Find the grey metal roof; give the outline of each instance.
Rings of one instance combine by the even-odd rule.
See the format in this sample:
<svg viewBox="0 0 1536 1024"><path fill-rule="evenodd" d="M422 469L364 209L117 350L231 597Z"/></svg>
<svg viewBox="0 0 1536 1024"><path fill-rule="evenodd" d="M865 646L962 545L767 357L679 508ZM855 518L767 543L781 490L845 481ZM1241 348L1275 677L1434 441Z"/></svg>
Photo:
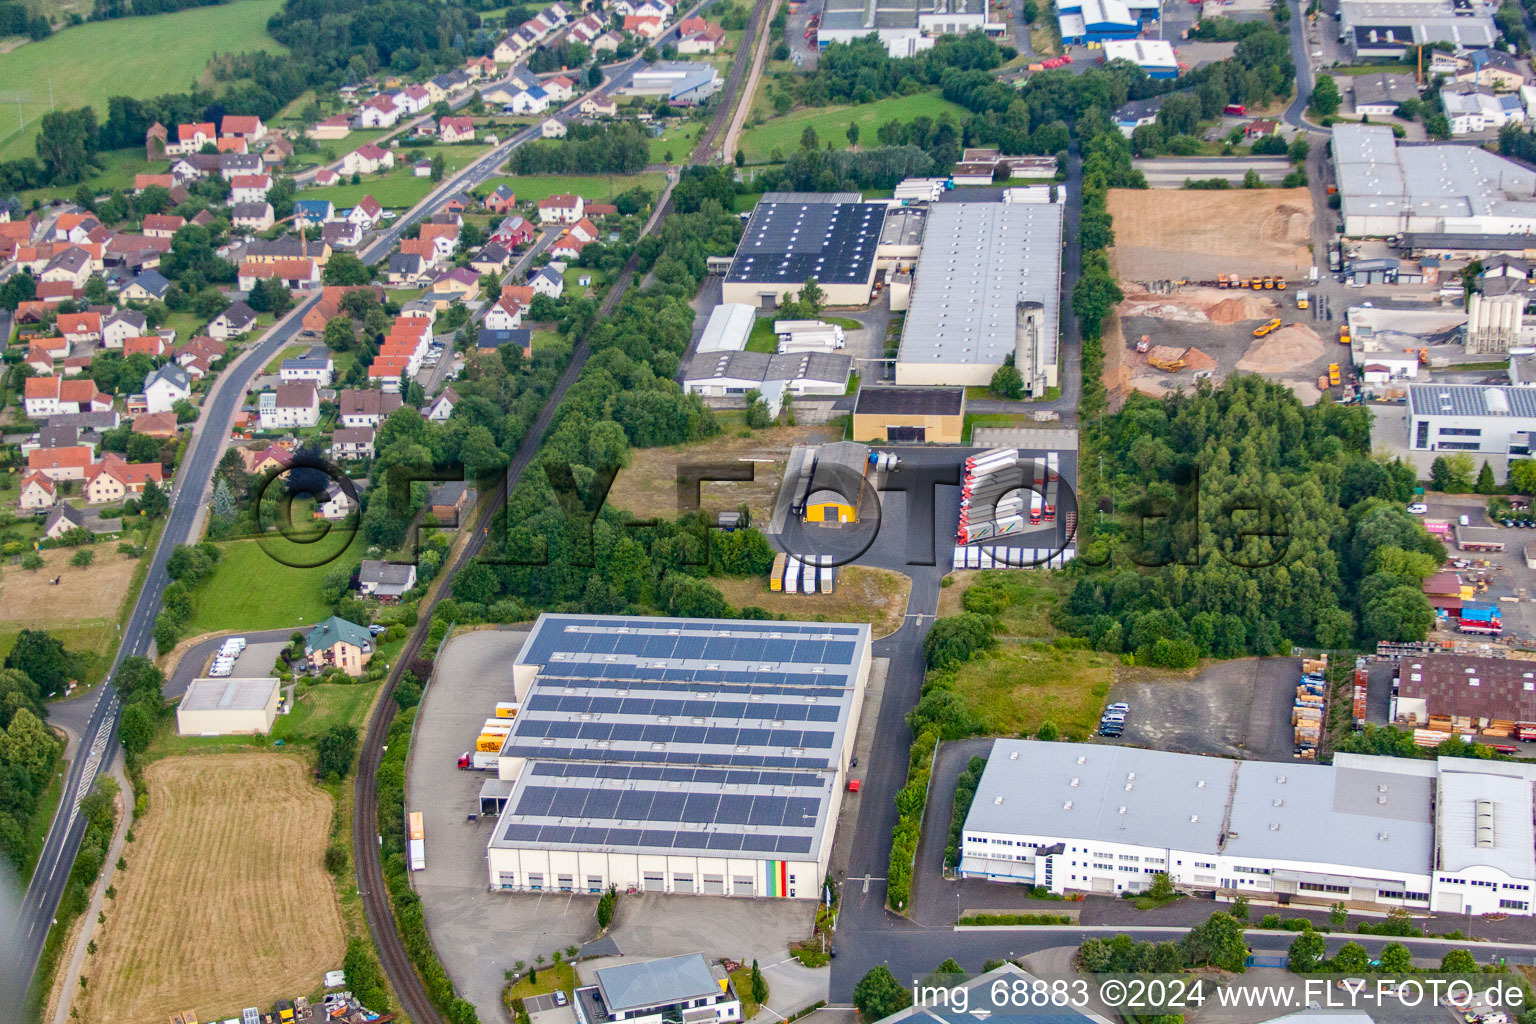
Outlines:
<svg viewBox="0 0 1536 1024"><path fill-rule="evenodd" d="M610 1013L644 1008L666 1006L707 996L719 996L721 988L701 954L693 953L639 963L623 964L596 970L596 982Z"/></svg>
<svg viewBox="0 0 1536 1024"><path fill-rule="evenodd" d="M874 258L886 212L886 203L780 203L758 202L741 240L727 276L727 281L772 284L799 284L814 276L822 285L871 281L874 271Z"/></svg>
<svg viewBox="0 0 1536 1024"><path fill-rule="evenodd" d="M964 405L964 388L897 387L871 386L861 388L856 396L854 413L878 415L960 415Z"/></svg>
<svg viewBox="0 0 1536 1024"><path fill-rule="evenodd" d="M1453 144L1399 145L1387 125L1341 124L1334 128L1333 149L1345 216L1411 216L1408 227L1416 231L1470 232L1478 226L1475 218L1536 219L1536 172L1477 147Z"/></svg>
<svg viewBox="0 0 1536 1024"><path fill-rule="evenodd" d="M1409 416L1444 416L1536 419L1536 389L1490 385L1413 385L1408 388Z"/></svg>
<svg viewBox="0 0 1536 1024"><path fill-rule="evenodd" d="M1500 869L1516 880L1536 877L1536 856L1533 852L1536 834L1532 821L1532 792L1530 779L1479 773L1448 764L1449 759L1441 758L1437 795L1437 867L1454 872L1485 865ZM1480 801L1491 814L1491 834L1479 838L1477 816Z"/></svg>
<svg viewBox="0 0 1536 1024"><path fill-rule="evenodd" d="M735 351L700 352L688 363L683 380L694 382L721 380L757 382L806 380L833 383L846 382L851 372L852 360L850 356L837 353L810 352L773 354L743 350Z"/></svg>
<svg viewBox="0 0 1536 1024"><path fill-rule="evenodd" d="M897 360L909 363L1001 363L1015 348L1016 305L1019 301L1038 301L1044 308L1044 329L1047 339L1058 338L1063 205L1056 203L957 202L935 204L930 214ZM1055 340L1045 346L1050 359L1055 359Z"/></svg>
<svg viewBox="0 0 1536 1024"><path fill-rule="evenodd" d="M1009 834L1022 832L1043 837L1109 841L1215 854L1235 765L1232 761L1118 746L1000 740L995 743L965 824L965 831Z"/></svg>
<svg viewBox="0 0 1536 1024"><path fill-rule="evenodd" d="M367 583L407 585L412 578L414 566L407 564L385 562L381 560L364 560L359 567L359 581Z"/></svg>
<svg viewBox="0 0 1536 1024"><path fill-rule="evenodd" d="M1418 98L1419 93L1413 77L1409 75L1384 74L1354 77L1352 82L1355 101L1356 105L1367 104L1401 103L1405 99Z"/></svg>
<svg viewBox="0 0 1536 1024"><path fill-rule="evenodd" d="M180 704L181 710L196 711L235 710L258 710L266 708L279 684L276 677L252 677L248 678L196 678L190 683Z"/></svg>

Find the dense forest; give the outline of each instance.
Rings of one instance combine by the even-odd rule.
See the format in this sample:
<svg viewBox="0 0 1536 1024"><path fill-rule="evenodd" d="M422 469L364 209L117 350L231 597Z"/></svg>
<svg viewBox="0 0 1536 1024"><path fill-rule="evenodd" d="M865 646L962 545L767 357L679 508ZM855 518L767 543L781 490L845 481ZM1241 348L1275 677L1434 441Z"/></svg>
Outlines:
<svg viewBox="0 0 1536 1024"><path fill-rule="evenodd" d="M1406 509L1415 481L1411 467L1371 455L1369 410L1323 402L1306 408L1284 386L1243 375L1215 389L1158 400L1136 393L1121 412L1089 428L1085 459L1103 467L1097 485L1100 513L1085 511L1074 590L1058 611L1059 624L1090 639L1099 650L1134 652L1139 660L1170 665L1192 664L1195 657L1277 653L1296 643L1334 648L1391 639L1423 639L1433 618L1419 585L1444 560L1444 549Z"/></svg>

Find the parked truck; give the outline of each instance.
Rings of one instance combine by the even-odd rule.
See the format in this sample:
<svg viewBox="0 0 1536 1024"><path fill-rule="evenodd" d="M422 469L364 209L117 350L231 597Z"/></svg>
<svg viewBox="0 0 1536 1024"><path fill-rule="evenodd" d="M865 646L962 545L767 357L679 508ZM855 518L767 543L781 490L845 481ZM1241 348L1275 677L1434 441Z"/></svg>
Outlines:
<svg viewBox="0 0 1536 1024"><path fill-rule="evenodd" d="M1307 290L1299 290L1296 296L1296 304L1298 309L1309 309L1310 297Z"/></svg>
<svg viewBox="0 0 1536 1024"><path fill-rule="evenodd" d="M463 770L488 771L496 769L500 751L476 751L466 751L458 757L458 767Z"/></svg>
<svg viewBox="0 0 1536 1024"><path fill-rule="evenodd" d="M1038 491L1031 491L1030 504L1029 523L1032 525L1038 525L1042 522L1043 508L1043 501L1042 497Z"/></svg>
<svg viewBox="0 0 1536 1024"><path fill-rule="evenodd" d="M1341 375L1340 366L1337 362L1329 365L1328 371L1330 386L1335 387L1339 386L1341 382Z"/></svg>
<svg viewBox="0 0 1536 1024"><path fill-rule="evenodd" d="M1254 337L1263 337L1280 327L1282 323L1281 318L1273 318L1259 327L1254 329L1252 333Z"/></svg>
<svg viewBox="0 0 1536 1024"><path fill-rule="evenodd" d="M408 813L407 820L408 860L410 870L419 871L425 869L424 835L423 814L419 811Z"/></svg>
<svg viewBox="0 0 1536 1024"><path fill-rule="evenodd" d="M783 579L788 555L783 552L776 554L771 570L770 581L770 591L779 592L783 590Z"/></svg>

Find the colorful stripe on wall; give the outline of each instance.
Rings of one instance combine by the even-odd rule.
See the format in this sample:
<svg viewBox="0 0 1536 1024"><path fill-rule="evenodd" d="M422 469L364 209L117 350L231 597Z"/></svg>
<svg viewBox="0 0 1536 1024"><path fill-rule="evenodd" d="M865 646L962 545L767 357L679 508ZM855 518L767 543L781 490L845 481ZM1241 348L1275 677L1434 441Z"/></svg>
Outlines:
<svg viewBox="0 0 1536 1024"><path fill-rule="evenodd" d="M788 890L787 862L778 862L779 884L779 895L787 897L789 895Z"/></svg>
<svg viewBox="0 0 1536 1024"><path fill-rule="evenodd" d="M766 861L767 889L766 895L770 897L788 897L788 885L787 862L783 861Z"/></svg>

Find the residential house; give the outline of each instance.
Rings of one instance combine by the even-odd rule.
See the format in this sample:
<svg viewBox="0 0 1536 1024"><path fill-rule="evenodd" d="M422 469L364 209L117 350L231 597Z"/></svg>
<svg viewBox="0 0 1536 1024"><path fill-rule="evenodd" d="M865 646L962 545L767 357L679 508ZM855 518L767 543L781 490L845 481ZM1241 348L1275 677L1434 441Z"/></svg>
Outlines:
<svg viewBox="0 0 1536 1024"><path fill-rule="evenodd" d="M228 181L232 181L237 176L263 173L264 167L260 156L253 153L221 153L216 158L218 174Z"/></svg>
<svg viewBox="0 0 1536 1024"><path fill-rule="evenodd" d="M574 41L590 46L591 42L604 32L607 24L595 14L588 14L574 23L568 31L567 36Z"/></svg>
<svg viewBox="0 0 1536 1024"><path fill-rule="evenodd" d="M277 279L290 289L301 290L316 287L322 282L320 268L315 260L302 258L295 260L280 260L269 262L242 262L238 274L238 285L240 290L248 292L260 281L266 279Z"/></svg>
<svg viewBox="0 0 1536 1024"><path fill-rule="evenodd" d="M537 272L530 281L531 286L535 292L557 300L563 293L565 284L563 274L547 265Z"/></svg>
<svg viewBox="0 0 1536 1024"><path fill-rule="evenodd" d="M499 242L489 242L476 254L471 258L469 266L478 274L503 274L511 257L510 251Z"/></svg>
<svg viewBox="0 0 1536 1024"><path fill-rule="evenodd" d="M301 223L305 225L320 225L330 221L335 218L335 207L329 200L301 199L294 202L294 218L296 223Z"/></svg>
<svg viewBox="0 0 1536 1024"><path fill-rule="evenodd" d="M91 259L89 254L78 246L71 246L51 259L38 277L40 281L46 283L67 283L71 289L82 289L92 273Z"/></svg>
<svg viewBox="0 0 1536 1024"><path fill-rule="evenodd" d="M532 358L531 330L524 328L508 330L496 330L482 328L477 331L476 344L478 352L493 351L508 346L513 346L520 349L525 358Z"/></svg>
<svg viewBox="0 0 1536 1024"><path fill-rule="evenodd" d="M553 139L564 138L568 133L568 129L565 123L554 117L550 117L540 123L540 136L545 139Z"/></svg>
<svg viewBox="0 0 1536 1024"><path fill-rule="evenodd" d="M265 137L268 130L260 117L247 115L225 115L220 122L220 134L224 136L236 136L243 137L250 141L256 141Z"/></svg>
<svg viewBox="0 0 1536 1024"><path fill-rule="evenodd" d="M495 59L486 57L473 57L466 62L464 69L470 79L477 80L487 75L494 75L497 71Z"/></svg>
<svg viewBox="0 0 1536 1024"><path fill-rule="evenodd" d="M174 411L141 413L133 419L131 426L132 432L163 440L175 437L178 432L178 421Z"/></svg>
<svg viewBox="0 0 1536 1024"><path fill-rule="evenodd" d="M556 102L566 102L573 98L576 84L572 79L564 75L557 75L542 81L542 86L550 99Z"/></svg>
<svg viewBox="0 0 1536 1024"><path fill-rule="evenodd" d="M361 676L373 652L372 638L367 628L336 616L332 616L312 628L305 638L305 653L314 669L321 671L330 668L340 668L349 675Z"/></svg>
<svg viewBox="0 0 1536 1024"><path fill-rule="evenodd" d="M624 41L620 33L616 31L610 30L597 37L590 45L591 53L596 56L617 51ZM609 105L613 105L611 100Z"/></svg>
<svg viewBox="0 0 1536 1024"><path fill-rule="evenodd" d="M490 240L508 247L509 249L531 242L536 234L534 226L518 214L512 214L502 220L490 236Z"/></svg>
<svg viewBox="0 0 1536 1024"><path fill-rule="evenodd" d="M445 388L428 406L423 414L427 420L435 422L446 422L451 416L453 409L460 402L460 397L451 386Z"/></svg>
<svg viewBox="0 0 1536 1024"><path fill-rule="evenodd" d="M279 379L284 382L310 381L321 387L329 386L334 376L334 362L328 354L283 359L280 365Z"/></svg>
<svg viewBox="0 0 1536 1024"><path fill-rule="evenodd" d="M48 540L58 540L74 529L83 529L98 537L115 535L121 533L122 525L121 519L103 520L94 512L78 509L65 502L59 502L51 508L45 520L43 534Z"/></svg>
<svg viewBox="0 0 1536 1024"><path fill-rule="evenodd" d="M497 64L513 64L521 59L527 48L523 40L515 33L511 33L501 39L494 48L492 56Z"/></svg>
<svg viewBox="0 0 1536 1024"><path fill-rule="evenodd" d="M170 173L141 173L135 175L134 190L135 194L141 193L147 189L156 187L168 190L175 186L175 179Z"/></svg>
<svg viewBox="0 0 1536 1024"><path fill-rule="evenodd" d="M76 445L33 449L27 453L27 474L40 474L55 482L84 479L95 460L94 445Z"/></svg>
<svg viewBox="0 0 1536 1024"><path fill-rule="evenodd" d="M234 227L253 232L266 231L275 224L275 216L272 206L266 200L255 202L245 202L234 204L231 210L231 222Z"/></svg>
<svg viewBox="0 0 1536 1024"><path fill-rule="evenodd" d="M248 241L240 254L240 262L274 262L280 260L295 260L305 258L317 258L322 265L327 254L322 246L318 256L309 250L309 246L296 235L286 234L274 239L254 238Z"/></svg>
<svg viewBox="0 0 1536 1024"><path fill-rule="evenodd" d="M210 337L222 342L241 337L256 327L259 315L243 301L235 301L209 323L207 330Z"/></svg>
<svg viewBox="0 0 1536 1024"><path fill-rule="evenodd" d="M32 472L22 479L19 496L19 506L24 511L38 511L51 507L57 500L57 492L53 481L42 472Z"/></svg>
<svg viewBox="0 0 1536 1024"><path fill-rule="evenodd" d="M30 368L35 375L47 375L53 373L55 360L48 352L33 345L28 350L22 360L22 364Z"/></svg>
<svg viewBox="0 0 1536 1024"><path fill-rule="evenodd" d="M308 138L318 141L335 141L346 137L351 132L351 120L344 114L338 114L325 119L306 129L305 134ZM390 109L394 110L391 104Z"/></svg>
<svg viewBox="0 0 1536 1024"><path fill-rule="evenodd" d="M90 379L67 380L57 376L27 377L24 386L24 410L28 418L35 420L61 413L104 411L111 409L111 397L98 390L94 381Z"/></svg>
<svg viewBox="0 0 1536 1024"><path fill-rule="evenodd" d="M171 345L164 331L156 334L138 336L125 339L122 352L125 357L140 354L148 355L152 358L157 358L168 354ZM170 338L174 338L174 332L170 332Z"/></svg>
<svg viewBox="0 0 1536 1024"><path fill-rule="evenodd" d="M200 153L204 146L215 144L217 140L217 132L214 124L210 122L182 124L177 125L177 142L166 147L166 152L171 155Z"/></svg>
<svg viewBox="0 0 1536 1024"><path fill-rule="evenodd" d="M277 384L274 390L262 392L258 398L258 414L262 430L313 427L319 422L319 392L312 381Z"/></svg>
<svg viewBox="0 0 1536 1024"><path fill-rule="evenodd" d="M284 135L273 135L263 141L260 155L266 167L278 167L284 164L292 155L294 151L293 144Z"/></svg>
<svg viewBox="0 0 1536 1024"><path fill-rule="evenodd" d="M1508 123L1523 123L1525 114L1523 102L1518 94L1497 94L1488 89L1471 86L1441 89L1441 101L1453 135L1462 135L1497 129Z"/></svg>
<svg viewBox="0 0 1536 1024"><path fill-rule="evenodd" d="M704 18L695 16L683 19L677 25L678 39L676 46L678 54L715 54L725 38L725 32L721 26L708 23Z"/></svg>
<svg viewBox="0 0 1536 1024"><path fill-rule="evenodd" d="M231 179L231 189L229 199L229 205L265 202L272 183L271 176L264 174L252 174L248 175L238 175Z"/></svg>
<svg viewBox="0 0 1536 1024"><path fill-rule="evenodd" d="M1525 77L1515 57L1499 48L1490 47L1471 50L1455 55L1457 67L1454 78L1457 83L1470 83L1476 86L1487 87L1499 92L1517 91L1525 82Z"/></svg>
<svg viewBox="0 0 1536 1024"><path fill-rule="evenodd" d="M394 563L378 560L364 559L360 565L358 572L358 590L361 595L376 598L385 603L398 602L400 598L416 584L417 577L415 565L410 563Z"/></svg>
<svg viewBox="0 0 1536 1024"><path fill-rule="evenodd" d="M383 289L377 285L354 285L350 286L325 286L322 290L321 298L304 315L301 322L303 334L320 335L329 321L342 313L341 301L349 292L362 290L371 291L379 301L383 301Z"/></svg>
<svg viewBox="0 0 1536 1024"><path fill-rule="evenodd" d="M316 515L329 521L340 521L360 510L360 504L355 492L355 488L347 487L333 479L327 482L324 492L316 497Z"/></svg>
<svg viewBox="0 0 1536 1024"><path fill-rule="evenodd" d="M477 294L480 288L479 275L470 268L456 267L438 275L432 282L433 291L450 295L460 301L468 300Z"/></svg>
<svg viewBox="0 0 1536 1024"><path fill-rule="evenodd" d="M273 444L261 449L248 448L238 449L245 471L250 474L263 476L280 473L293 465L294 459L292 451L283 445Z"/></svg>
<svg viewBox="0 0 1536 1024"><path fill-rule="evenodd" d="M139 301L146 302L163 300L170 287L170 281L154 270L144 270L136 275L120 289L119 297L126 301Z"/></svg>
<svg viewBox="0 0 1536 1024"><path fill-rule="evenodd" d="M538 114L547 111L550 105L550 99L542 87L536 86L532 88L520 91L513 95L511 102L512 113L518 115Z"/></svg>
<svg viewBox="0 0 1536 1024"><path fill-rule="evenodd" d="M521 326L524 306L503 293L486 312L483 321L485 327L492 330L512 330Z"/></svg>
<svg viewBox="0 0 1536 1024"><path fill-rule="evenodd" d="M665 26L663 20L657 17L641 15L629 15L624 17L622 26L624 31L633 34L644 41L652 41L662 34Z"/></svg>
<svg viewBox="0 0 1536 1024"><path fill-rule="evenodd" d="M568 230L560 236L550 247L548 251L550 256L556 260L573 261L579 257L583 249L591 243L583 240Z"/></svg>
<svg viewBox="0 0 1536 1024"><path fill-rule="evenodd" d="M157 237L172 238L186 223L186 219L176 215L150 214L144 217L141 226L142 233L150 237Z"/></svg>
<svg viewBox="0 0 1536 1024"><path fill-rule="evenodd" d="M399 119L401 111L397 107L392 99L383 95L377 95L365 101L359 113L359 122L364 129L393 128Z"/></svg>
<svg viewBox="0 0 1536 1024"><path fill-rule="evenodd" d="M147 321L144 313L131 309L120 309L106 315L102 322L100 339L104 348L120 350L126 338L142 335L146 329Z"/></svg>
<svg viewBox="0 0 1536 1024"><path fill-rule="evenodd" d="M247 140L241 137L221 137L216 144L216 148L219 153L247 154L249 150L249 144Z"/></svg>
<svg viewBox="0 0 1536 1024"><path fill-rule="evenodd" d="M432 101L426 89L421 84L411 84L402 89L396 96L397 105L403 105L409 114L420 114L432 106Z"/></svg>
<svg viewBox="0 0 1536 1024"><path fill-rule="evenodd" d="M147 411L152 413L171 411L176 402L188 400L190 396L190 378L184 367L174 362L167 362L146 376L142 391Z"/></svg>
<svg viewBox="0 0 1536 1024"><path fill-rule="evenodd" d="M415 254L397 253L390 256L387 266L386 279L390 285L406 287L413 286L420 282L424 276L427 268L421 256Z"/></svg>
<svg viewBox="0 0 1536 1024"><path fill-rule="evenodd" d="M505 213L513 209L516 204L516 198L514 193L506 184L497 186L484 200L484 205L486 209L496 213Z"/></svg>
<svg viewBox="0 0 1536 1024"><path fill-rule="evenodd" d="M1253 140L1270 136L1277 135L1280 126L1278 121L1274 119L1254 119L1244 124L1244 139Z"/></svg>
<svg viewBox="0 0 1536 1024"><path fill-rule="evenodd" d="M374 196L368 194L363 196L348 214L347 220L366 231L374 229L381 219L383 211L382 206Z"/></svg>
<svg viewBox="0 0 1536 1024"><path fill-rule="evenodd" d="M340 176L336 170L332 168L321 168L315 172L312 181L316 187L328 187L336 185L340 183Z"/></svg>
<svg viewBox="0 0 1536 1024"><path fill-rule="evenodd" d="M102 314L98 312L85 312L83 313L59 314L55 324L55 329L69 344L94 344L102 339Z"/></svg>
<svg viewBox="0 0 1536 1024"><path fill-rule="evenodd" d="M428 485L425 512L443 526L458 526L461 514L469 507L473 497L473 489L464 481L447 481Z"/></svg>
<svg viewBox="0 0 1536 1024"><path fill-rule="evenodd" d="M227 348L225 344L207 336L197 336L177 348L173 353L176 363L184 368L193 380L202 379L212 372L213 364L225 354Z"/></svg>
<svg viewBox="0 0 1536 1024"><path fill-rule="evenodd" d="M584 200L581 196L568 194L552 194L538 201L537 208L541 223L573 224L581 219L583 215Z"/></svg>
<svg viewBox="0 0 1536 1024"><path fill-rule="evenodd" d="M339 428L333 432L330 452L332 458L345 460L366 459L372 458L375 453L374 442L375 430L372 426Z"/></svg>
<svg viewBox="0 0 1536 1024"><path fill-rule="evenodd" d="M322 239L332 250L353 251L361 245L364 237L364 228L354 221L332 221L322 227Z"/></svg>
<svg viewBox="0 0 1536 1024"><path fill-rule="evenodd" d="M394 155L392 151L383 149L371 142L350 152L343 157L340 166L341 173L346 175L359 174L371 174L392 168L394 164Z"/></svg>
<svg viewBox="0 0 1536 1024"><path fill-rule="evenodd" d="M150 480L158 486L164 486L163 467L159 462L131 463L114 453L107 453L101 461L94 464L87 473L84 491L87 501L91 504L103 504L123 501L131 495L142 494Z"/></svg>
<svg viewBox="0 0 1536 1024"><path fill-rule="evenodd" d="M441 118L438 124L438 137L444 143L449 144L472 141L475 139L475 128L472 118L465 116L451 116Z"/></svg>

